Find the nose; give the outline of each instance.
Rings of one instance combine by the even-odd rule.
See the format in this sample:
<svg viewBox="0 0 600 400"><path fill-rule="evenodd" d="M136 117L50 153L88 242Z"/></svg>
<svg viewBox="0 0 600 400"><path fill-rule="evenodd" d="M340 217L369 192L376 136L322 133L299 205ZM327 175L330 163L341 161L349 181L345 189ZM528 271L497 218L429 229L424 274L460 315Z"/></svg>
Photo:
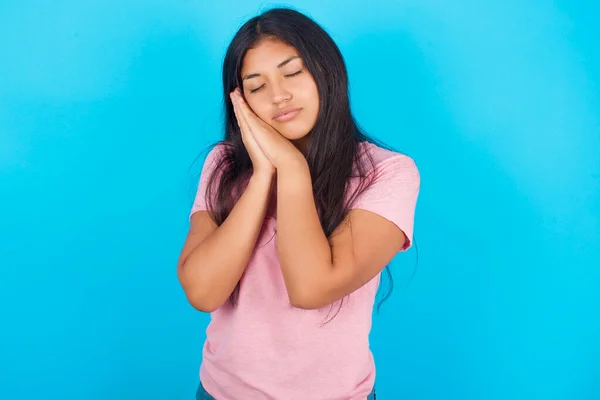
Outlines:
<svg viewBox="0 0 600 400"><path fill-rule="evenodd" d="M272 85L272 100L275 105L276 105L289 101L292 97L292 95L283 85L279 84L275 84L277 85Z"/></svg>

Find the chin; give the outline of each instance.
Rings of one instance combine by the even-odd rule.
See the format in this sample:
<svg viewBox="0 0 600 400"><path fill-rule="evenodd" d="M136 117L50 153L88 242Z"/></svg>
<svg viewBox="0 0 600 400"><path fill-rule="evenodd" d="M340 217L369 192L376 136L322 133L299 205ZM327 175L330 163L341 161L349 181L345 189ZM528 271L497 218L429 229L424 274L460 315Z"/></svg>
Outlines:
<svg viewBox="0 0 600 400"><path fill-rule="evenodd" d="M274 128L279 131L282 136L291 141L296 141L301 139L308 135L311 129L305 126L286 126L282 127L277 127L280 129Z"/></svg>
<svg viewBox="0 0 600 400"><path fill-rule="evenodd" d="M280 132L282 136L291 141L297 141L307 136L308 132L304 132L300 133L296 132Z"/></svg>

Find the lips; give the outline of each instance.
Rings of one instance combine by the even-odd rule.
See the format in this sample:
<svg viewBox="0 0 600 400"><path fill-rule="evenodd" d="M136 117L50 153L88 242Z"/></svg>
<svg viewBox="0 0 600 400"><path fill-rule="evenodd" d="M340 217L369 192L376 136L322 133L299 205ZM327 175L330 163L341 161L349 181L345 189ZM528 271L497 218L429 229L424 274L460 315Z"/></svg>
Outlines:
<svg viewBox="0 0 600 400"><path fill-rule="evenodd" d="M275 121L282 122L288 121L294 118L302 109L303 108L290 108L279 111L273 118Z"/></svg>

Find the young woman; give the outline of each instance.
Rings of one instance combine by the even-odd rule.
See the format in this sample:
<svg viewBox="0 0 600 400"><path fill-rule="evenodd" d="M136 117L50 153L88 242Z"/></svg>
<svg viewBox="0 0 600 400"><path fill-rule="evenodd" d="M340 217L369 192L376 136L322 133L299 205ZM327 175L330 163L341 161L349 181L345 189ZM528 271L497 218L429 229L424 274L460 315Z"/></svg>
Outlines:
<svg viewBox="0 0 600 400"><path fill-rule="evenodd" d="M206 157L190 219L190 229L178 263L178 276L189 302L199 310L212 313L203 352L197 399L257 400L374 399L375 366L369 344L372 310L381 272L397 253L411 247L414 215L420 181L416 165L410 157L383 148L360 132L349 107L347 72L341 53L327 33L308 17L290 9L274 9L248 21L235 36L226 53L223 69L225 101L225 136Z"/></svg>

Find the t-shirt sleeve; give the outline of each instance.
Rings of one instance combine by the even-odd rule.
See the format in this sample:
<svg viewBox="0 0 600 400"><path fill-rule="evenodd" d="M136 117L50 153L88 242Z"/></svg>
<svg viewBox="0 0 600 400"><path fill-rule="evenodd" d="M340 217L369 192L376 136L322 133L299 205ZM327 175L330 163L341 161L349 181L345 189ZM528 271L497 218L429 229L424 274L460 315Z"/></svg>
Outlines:
<svg viewBox="0 0 600 400"><path fill-rule="evenodd" d="M217 145L207 154L201 173L197 190L195 197L189 216L190 218L195 212L208 210L206 194L207 189L210 178L224 153L224 149L223 145Z"/></svg>
<svg viewBox="0 0 600 400"><path fill-rule="evenodd" d="M366 190L358 196L351 209L363 209L377 214L392 222L403 231L406 237L406 241L401 251L406 250L412 246L414 225L415 208L420 188L420 176L417 166L412 158L401 154L384 160L375 166L375 179Z"/></svg>

